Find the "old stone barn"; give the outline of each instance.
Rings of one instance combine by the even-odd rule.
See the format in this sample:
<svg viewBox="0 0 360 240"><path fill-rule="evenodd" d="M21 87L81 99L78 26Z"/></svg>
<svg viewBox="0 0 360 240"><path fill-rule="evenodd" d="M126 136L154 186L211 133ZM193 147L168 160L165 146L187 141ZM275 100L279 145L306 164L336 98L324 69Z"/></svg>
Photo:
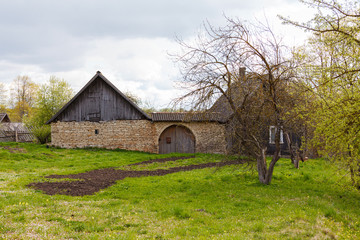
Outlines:
<svg viewBox="0 0 360 240"><path fill-rule="evenodd" d="M190 115L185 113L154 113L149 116L119 90L98 71L93 78L56 114L47 122L51 125L52 146L71 148L98 147L112 149L121 149L141 151L156 153L168 153L172 152L193 153L197 152L210 153L226 153L225 128L225 124L217 114L194 114Z"/></svg>

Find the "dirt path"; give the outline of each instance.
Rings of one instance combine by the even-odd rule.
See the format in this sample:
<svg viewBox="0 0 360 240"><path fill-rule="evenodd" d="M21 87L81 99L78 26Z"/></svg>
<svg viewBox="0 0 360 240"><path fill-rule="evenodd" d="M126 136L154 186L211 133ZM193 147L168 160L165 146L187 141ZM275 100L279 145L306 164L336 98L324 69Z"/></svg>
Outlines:
<svg viewBox="0 0 360 240"><path fill-rule="evenodd" d="M177 167L166 169L135 171L118 170L113 168L99 169L83 173L66 175L50 175L45 178L62 179L75 179L77 180L54 182L37 182L29 184L28 186L42 191L47 194L52 195L59 194L75 196L91 195L114 184L117 181L129 177L161 176L182 171L190 171L196 169L201 169L205 168L227 166L225 165L242 164L238 161L227 161L223 162L217 162ZM149 164L153 162L163 162L189 158L193 158L193 156L189 157L184 157L160 159L156 159L134 164L129 164L132 165Z"/></svg>

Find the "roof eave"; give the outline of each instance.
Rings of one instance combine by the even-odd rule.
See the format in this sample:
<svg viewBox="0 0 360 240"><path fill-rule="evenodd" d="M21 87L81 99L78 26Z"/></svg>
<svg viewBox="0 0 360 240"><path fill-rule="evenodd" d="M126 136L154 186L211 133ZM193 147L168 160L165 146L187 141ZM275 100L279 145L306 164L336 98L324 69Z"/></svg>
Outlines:
<svg viewBox="0 0 360 240"><path fill-rule="evenodd" d="M115 86L105 77L99 72L98 71L99 76L109 85L120 95L127 101L143 115L144 115L146 119L151 120L151 118L141 109L133 102L124 94Z"/></svg>

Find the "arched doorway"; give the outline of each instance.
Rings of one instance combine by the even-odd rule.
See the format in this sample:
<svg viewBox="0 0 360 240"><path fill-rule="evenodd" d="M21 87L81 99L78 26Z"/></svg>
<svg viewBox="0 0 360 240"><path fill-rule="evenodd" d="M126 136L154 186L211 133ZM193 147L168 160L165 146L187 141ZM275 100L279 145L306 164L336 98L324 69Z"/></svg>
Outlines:
<svg viewBox="0 0 360 240"><path fill-rule="evenodd" d="M195 153L195 137L193 133L187 128L183 126L177 125L172 125L164 130L161 134L159 138L159 153L162 154L175 152L184 153Z"/></svg>

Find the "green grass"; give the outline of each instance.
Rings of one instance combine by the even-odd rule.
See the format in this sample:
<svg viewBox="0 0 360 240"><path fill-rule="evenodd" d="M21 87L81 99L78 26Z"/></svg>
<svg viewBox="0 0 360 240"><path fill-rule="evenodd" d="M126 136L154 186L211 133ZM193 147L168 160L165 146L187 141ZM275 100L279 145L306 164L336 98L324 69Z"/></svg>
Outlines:
<svg viewBox="0 0 360 240"><path fill-rule="evenodd" d="M289 159L282 159L277 163L271 186L258 184L257 173L243 166L228 166L217 169L213 168L182 172L156 177L129 178L119 181L114 185L91 196L75 197L59 195L49 196L37 190L27 188L26 185L35 181L44 181L43 177L52 174L73 174L106 167L139 170L163 168L217 161L222 159L222 155L197 154L196 158L164 163L154 163L147 166L137 166L125 167L129 164L162 157L183 156L179 154L159 155L137 152L94 149L77 149L73 150L50 148L40 145L32 144L0 143L0 239L360 239L360 192L349 187L349 182L342 172L325 160L311 160L300 164L300 169L293 168ZM11 152L3 147L22 148L27 152Z"/></svg>

